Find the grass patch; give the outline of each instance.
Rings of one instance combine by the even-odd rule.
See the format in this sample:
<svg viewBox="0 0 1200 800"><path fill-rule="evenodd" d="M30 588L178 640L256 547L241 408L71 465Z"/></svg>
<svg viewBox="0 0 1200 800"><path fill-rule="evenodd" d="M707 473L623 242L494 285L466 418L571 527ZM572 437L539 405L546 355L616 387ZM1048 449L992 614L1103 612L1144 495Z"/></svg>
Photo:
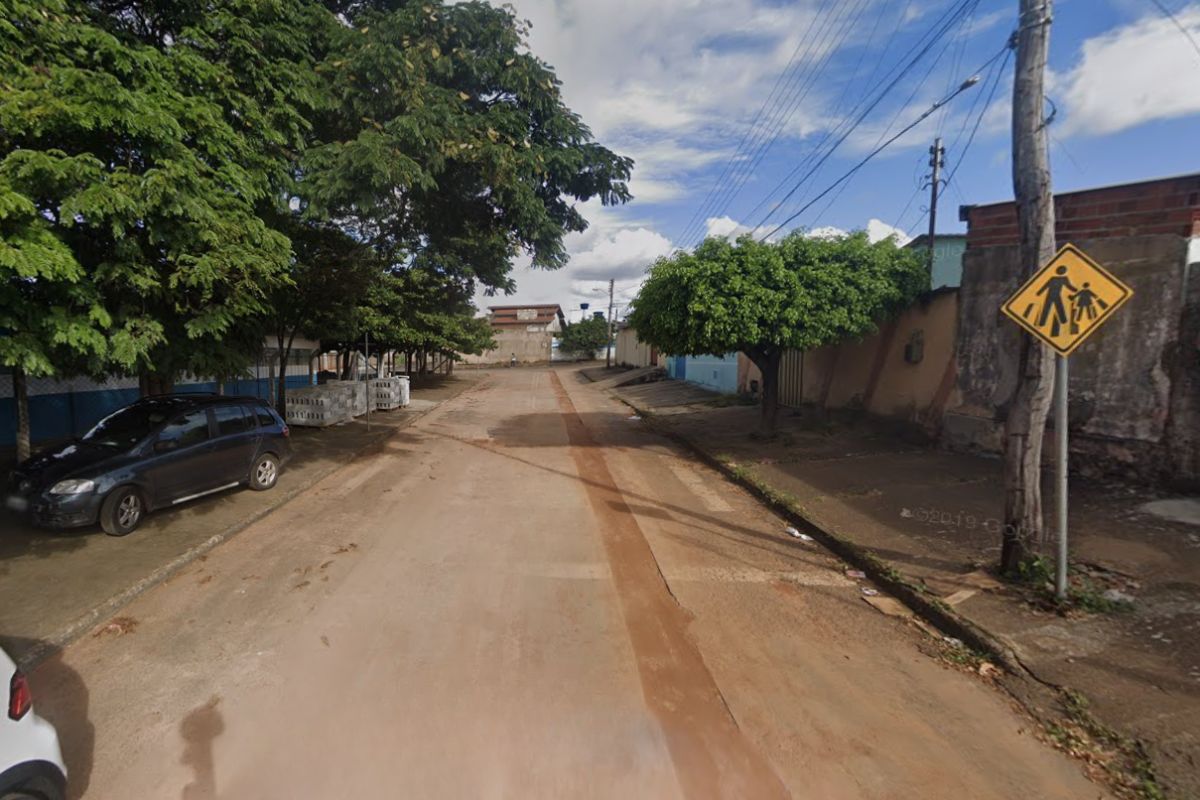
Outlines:
<svg viewBox="0 0 1200 800"><path fill-rule="evenodd" d="M1142 743L1120 733L1096 719L1090 711L1086 697L1079 692L1065 688L1059 693L1064 718L1056 723L1048 723L1044 726L1047 738L1053 745L1067 753L1086 762L1093 773L1107 782L1118 796L1130 800L1166 800L1167 794L1159 783L1152 763Z"/></svg>
<svg viewBox="0 0 1200 800"><path fill-rule="evenodd" d="M1017 576L1008 578L1009 582L1025 593L1026 599L1030 604L1044 610L1057 612L1064 615L1079 612L1093 614L1110 614L1127 612L1133 610L1133 604L1121 596L1105 595L1111 590L1128 588L1117 575L1103 572L1091 567L1071 564L1068 575L1067 597L1060 600L1055 593L1055 571L1053 562L1044 556L1038 555L1021 564Z"/></svg>

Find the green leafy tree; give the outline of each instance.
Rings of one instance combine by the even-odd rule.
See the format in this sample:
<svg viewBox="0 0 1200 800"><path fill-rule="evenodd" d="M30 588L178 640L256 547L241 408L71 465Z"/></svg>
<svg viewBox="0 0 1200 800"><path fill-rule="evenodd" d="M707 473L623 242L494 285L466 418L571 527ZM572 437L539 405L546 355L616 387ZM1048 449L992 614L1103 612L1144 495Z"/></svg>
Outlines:
<svg viewBox="0 0 1200 800"><path fill-rule="evenodd" d="M607 321L602 318L593 316L565 326L561 337L560 348L563 352L593 357L596 351L606 346L609 341L609 327Z"/></svg>
<svg viewBox="0 0 1200 800"><path fill-rule="evenodd" d="M319 67L337 103L316 118L316 143L302 158L300 190L307 213L341 221L389 263L407 264L417 257L433 256L447 277L478 281L490 290L511 290L511 262L518 253L529 252L536 267L557 268L566 263L563 235L587 228L575 202L599 197L605 204L625 202L632 163L595 143L587 126L563 103L554 71L525 48L525 30L510 10L482 2L448 3L437 1L403 3L367 0L343 5L344 20L328 58Z"/></svg>
<svg viewBox="0 0 1200 800"><path fill-rule="evenodd" d="M774 435L778 410L778 376L783 354L788 349L806 350L875 331L878 322L908 303L928 287L928 275L918 254L899 248L891 238L873 245L862 232L839 238L811 238L796 232L779 243L760 243L747 236L735 242L710 237L693 252L678 252L655 263L635 302L629 319L640 339L674 355L721 355L735 351L744 352L760 369L763 377L761 435Z"/></svg>
<svg viewBox="0 0 1200 800"><path fill-rule="evenodd" d="M288 239L264 224L257 208L281 202L280 188L290 180L290 150L298 144L315 79L306 78L304 21L325 9L299 0L279 0L268 4L231 0L207 3L87 2L80 0L0 0L0 196L6 219L6 245L27 252L54 239L55 268L45 261L36 279L40 307L63 310L52 318L74 327L71 334L56 326L41 341L92 342L67 348L94 359L93 371L115 370L151 376L144 388L164 388L176 375L246 358L232 328L262 310L265 291L285 277L290 250ZM52 354L10 341L4 361L48 374L62 371Z"/></svg>
<svg viewBox="0 0 1200 800"><path fill-rule="evenodd" d="M281 415L286 411L286 372L296 335L304 335L315 339L351 341L358 337L365 305L376 282L382 279L383 271L373 251L334 225L305 222L293 216L276 221L276 226L288 234L294 252L287 272L288 282L274 287L267 299L267 310L262 316L262 332L274 345L278 366L275 400Z"/></svg>

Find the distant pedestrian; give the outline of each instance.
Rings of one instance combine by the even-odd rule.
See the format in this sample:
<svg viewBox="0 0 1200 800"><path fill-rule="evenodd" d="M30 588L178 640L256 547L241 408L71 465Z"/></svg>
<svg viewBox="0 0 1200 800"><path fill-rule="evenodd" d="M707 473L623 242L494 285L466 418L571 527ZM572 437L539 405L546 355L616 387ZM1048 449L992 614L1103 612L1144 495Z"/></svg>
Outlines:
<svg viewBox="0 0 1200 800"><path fill-rule="evenodd" d="M514 368L517 364L517 358L515 354L516 353L512 353L510 359L509 366Z"/></svg>

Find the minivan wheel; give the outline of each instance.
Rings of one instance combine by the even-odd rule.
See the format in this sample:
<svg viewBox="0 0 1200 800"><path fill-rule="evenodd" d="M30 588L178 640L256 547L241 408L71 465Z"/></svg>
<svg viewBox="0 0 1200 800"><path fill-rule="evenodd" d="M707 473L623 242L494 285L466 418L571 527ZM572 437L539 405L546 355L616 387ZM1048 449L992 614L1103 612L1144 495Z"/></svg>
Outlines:
<svg viewBox="0 0 1200 800"><path fill-rule="evenodd" d="M106 533L113 536L123 536L133 532L139 525L146 513L146 507L141 495L135 488L126 486L116 489L107 496L102 505L100 513L100 525Z"/></svg>
<svg viewBox="0 0 1200 800"><path fill-rule="evenodd" d="M263 454L254 463L250 471L249 482L250 488L257 491L262 491L270 489L276 484L279 472L279 461L273 454Z"/></svg>

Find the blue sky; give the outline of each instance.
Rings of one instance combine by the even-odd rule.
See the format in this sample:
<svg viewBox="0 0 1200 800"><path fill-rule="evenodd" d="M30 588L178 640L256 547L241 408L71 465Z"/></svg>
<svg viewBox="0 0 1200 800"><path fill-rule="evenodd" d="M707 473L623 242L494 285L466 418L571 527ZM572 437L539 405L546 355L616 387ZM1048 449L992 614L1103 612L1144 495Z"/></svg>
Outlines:
<svg viewBox="0 0 1200 800"><path fill-rule="evenodd" d="M965 0L514 0L518 15L532 21L531 49L554 66L563 82L566 102L589 123L600 142L635 159L634 201L620 208L584 207L592 228L567 240L572 263L552 274L517 265L518 292L509 299L480 298L480 302L558 302L569 309L601 300L608 276L617 280L620 303L632 298L647 267L657 256L694 243L706 233L731 234L757 225L795 181L771 196L771 190L812 153L823 154L886 84L894 68L907 62L942 19L954 23L767 223L771 228L847 171L881 140L913 120L1000 51L1015 25L1017 0L977 0L966 15L945 16ZM1051 128L1055 190L1062 191L1200 170L1200 54L1150 0L1057 0L1052 31L1048 94L1059 111ZM866 228L878 237L897 227L903 237L927 228L927 194L918 190L934 135L944 136L950 169L963 159L940 209L941 232L959 231L958 205L1011 198L1009 123L1012 63L1009 59L985 113L985 101L1001 62L982 74L985 78L869 163L850 181L789 224L814 230ZM1200 0L1163 0L1199 41ZM978 120L979 132L968 150L963 147ZM715 184L726 188L704 204Z"/></svg>

